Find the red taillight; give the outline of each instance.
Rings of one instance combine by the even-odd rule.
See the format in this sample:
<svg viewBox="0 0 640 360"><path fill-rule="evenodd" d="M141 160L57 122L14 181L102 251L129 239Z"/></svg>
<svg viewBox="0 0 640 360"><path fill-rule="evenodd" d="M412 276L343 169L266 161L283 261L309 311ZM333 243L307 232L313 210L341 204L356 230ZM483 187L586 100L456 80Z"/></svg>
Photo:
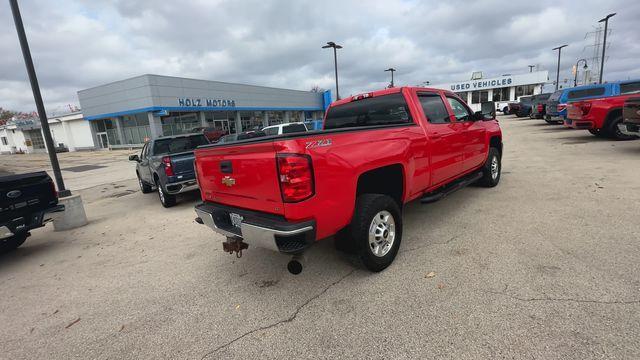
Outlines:
<svg viewBox="0 0 640 360"><path fill-rule="evenodd" d="M586 103L582 103L580 106L581 111L583 116L587 115L589 112L591 107L591 103L587 102Z"/></svg>
<svg viewBox="0 0 640 360"><path fill-rule="evenodd" d="M544 111L544 105L542 104L538 104L537 107L537 112L540 113Z"/></svg>
<svg viewBox="0 0 640 360"><path fill-rule="evenodd" d="M373 93L366 93L362 94L356 95L352 97L352 101L356 101L366 99L372 97L373 97Z"/></svg>
<svg viewBox="0 0 640 360"><path fill-rule="evenodd" d="M168 156L166 156L162 158L162 161L164 165L165 174L168 176L174 176L174 173L171 161L171 158Z"/></svg>
<svg viewBox="0 0 640 360"><path fill-rule="evenodd" d="M277 157L278 175L283 202L298 202L306 199L314 195L314 179L312 166L310 156L301 154L279 154Z"/></svg>
<svg viewBox="0 0 640 360"><path fill-rule="evenodd" d="M563 111L566 107L566 104L558 104L557 107L557 111L559 112Z"/></svg>

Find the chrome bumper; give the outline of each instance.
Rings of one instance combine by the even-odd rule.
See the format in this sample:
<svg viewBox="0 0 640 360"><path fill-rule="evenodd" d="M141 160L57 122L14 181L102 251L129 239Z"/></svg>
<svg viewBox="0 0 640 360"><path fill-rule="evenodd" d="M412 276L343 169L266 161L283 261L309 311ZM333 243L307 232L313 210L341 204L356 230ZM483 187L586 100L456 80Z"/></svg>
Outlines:
<svg viewBox="0 0 640 360"><path fill-rule="evenodd" d="M623 124L618 124L618 128L622 134L629 136L640 136L640 132L636 131L630 131L630 125L628 128L627 124L621 123ZM638 125L635 126L636 130Z"/></svg>
<svg viewBox="0 0 640 360"><path fill-rule="evenodd" d="M186 192L193 191L198 189L198 185L196 179L192 180L188 180L176 183L173 183L165 185L165 193L173 195Z"/></svg>
<svg viewBox="0 0 640 360"><path fill-rule="evenodd" d="M214 219L214 214L210 211L196 206L195 210L202 223L218 233L227 237L241 238L247 244L279 252L290 253L297 253L305 249L312 244L315 239L315 222L306 222L298 224L286 223L282 223L269 225L253 223L251 217L245 215L243 219L238 227L217 225Z"/></svg>
<svg viewBox="0 0 640 360"><path fill-rule="evenodd" d="M0 240L8 238L13 236L15 234L6 226L0 226Z"/></svg>

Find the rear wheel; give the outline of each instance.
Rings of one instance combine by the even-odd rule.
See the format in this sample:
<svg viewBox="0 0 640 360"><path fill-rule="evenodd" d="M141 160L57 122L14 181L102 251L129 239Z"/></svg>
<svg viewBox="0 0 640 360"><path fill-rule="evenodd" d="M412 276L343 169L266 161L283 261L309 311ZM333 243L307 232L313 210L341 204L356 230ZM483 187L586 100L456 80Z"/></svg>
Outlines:
<svg viewBox="0 0 640 360"><path fill-rule="evenodd" d="M605 135L601 129L588 129L589 133L597 137L603 137Z"/></svg>
<svg viewBox="0 0 640 360"><path fill-rule="evenodd" d="M141 189L141 192L145 194L153 192L152 191L152 187L149 185L143 182L139 175L139 173L137 176L140 189Z"/></svg>
<svg viewBox="0 0 640 360"><path fill-rule="evenodd" d="M30 234L27 232L22 232L11 237L0 241L0 254L6 253L14 250L24 243L27 238Z"/></svg>
<svg viewBox="0 0 640 360"><path fill-rule="evenodd" d="M166 193L162 187L162 186L157 180L156 185L158 192L159 198L163 207L168 208L174 206L176 203L176 199L175 195L170 194Z"/></svg>
<svg viewBox="0 0 640 360"><path fill-rule="evenodd" d="M488 187L494 187L498 184L500 180L501 170L501 158L499 150L493 147L488 150L489 152L488 157L482 169L483 176L478 180L477 184L481 186Z"/></svg>
<svg viewBox="0 0 640 360"><path fill-rule="evenodd" d="M350 227L350 234L358 254L367 269L374 272L382 271L390 265L396 257L402 239L402 220L400 208L394 199L388 196L379 194L363 194L358 197L354 214Z"/></svg>
<svg viewBox="0 0 640 360"><path fill-rule="evenodd" d="M504 115L508 115L509 114L509 110L508 107L505 106L502 110L502 111Z"/></svg>
<svg viewBox="0 0 640 360"><path fill-rule="evenodd" d="M608 122L606 129L607 129L607 135L612 138L616 140L628 140L637 139L637 137L632 135L628 135L621 132L618 126L622 121L623 119L621 115L618 115Z"/></svg>

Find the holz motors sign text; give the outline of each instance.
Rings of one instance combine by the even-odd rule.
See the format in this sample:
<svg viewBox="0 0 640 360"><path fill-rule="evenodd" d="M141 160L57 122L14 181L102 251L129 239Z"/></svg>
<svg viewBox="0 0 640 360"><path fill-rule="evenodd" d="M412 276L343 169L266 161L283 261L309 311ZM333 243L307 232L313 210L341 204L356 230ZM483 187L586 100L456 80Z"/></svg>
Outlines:
<svg viewBox="0 0 640 360"><path fill-rule="evenodd" d="M461 91L473 89L489 88L493 88L503 86L509 86L513 83L512 78L508 77L507 78L488 80L479 80L477 81L453 84L450 86L452 91Z"/></svg>
<svg viewBox="0 0 640 360"><path fill-rule="evenodd" d="M235 107L235 100L221 99L213 99L191 98L178 98L178 102L179 106L186 107Z"/></svg>

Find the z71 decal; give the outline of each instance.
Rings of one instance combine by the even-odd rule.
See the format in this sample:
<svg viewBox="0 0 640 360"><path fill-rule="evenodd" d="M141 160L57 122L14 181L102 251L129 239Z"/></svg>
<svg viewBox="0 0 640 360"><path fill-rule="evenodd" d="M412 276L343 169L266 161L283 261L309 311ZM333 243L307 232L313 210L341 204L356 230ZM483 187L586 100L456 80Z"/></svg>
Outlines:
<svg viewBox="0 0 640 360"><path fill-rule="evenodd" d="M318 147L324 147L332 145L332 140L330 139L320 139L322 140L309 141L311 142L306 142L305 148L308 149L310 149Z"/></svg>

